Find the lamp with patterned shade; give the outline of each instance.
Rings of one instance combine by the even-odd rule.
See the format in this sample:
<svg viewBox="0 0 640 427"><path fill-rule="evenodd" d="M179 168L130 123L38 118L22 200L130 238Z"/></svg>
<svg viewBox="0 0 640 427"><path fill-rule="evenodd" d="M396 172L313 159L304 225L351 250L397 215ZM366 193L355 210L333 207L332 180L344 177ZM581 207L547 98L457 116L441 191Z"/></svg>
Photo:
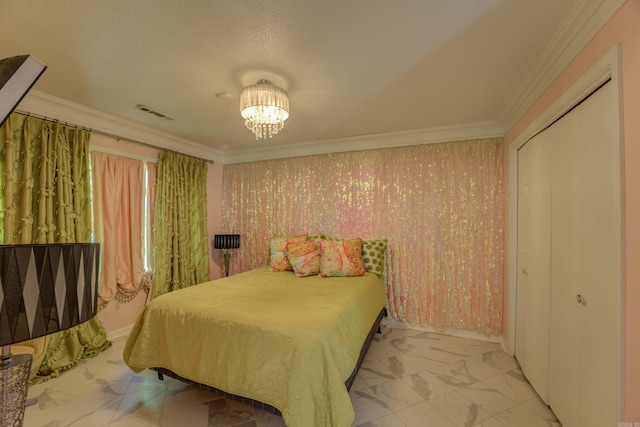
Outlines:
<svg viewBox="0 0 640 427"><path fill-rule="evenodd" d="M70 328L93 318L97 312L99 253L99 243L63 243L51 244L0 245L0 344L1 348L0 365L0 426L22 426L32 359L30 354L10 355L10 345Z"/></svg>
<svg viewBox="0 0 640 427"><path fill-rule="evenodd" d="M224 262L225 276L228 276L229 272L229 263L232 251L232 249L238 249L240 246L240 234L228 234L224 235L214 235L214 249L220 249L222 253Z"/></svg>

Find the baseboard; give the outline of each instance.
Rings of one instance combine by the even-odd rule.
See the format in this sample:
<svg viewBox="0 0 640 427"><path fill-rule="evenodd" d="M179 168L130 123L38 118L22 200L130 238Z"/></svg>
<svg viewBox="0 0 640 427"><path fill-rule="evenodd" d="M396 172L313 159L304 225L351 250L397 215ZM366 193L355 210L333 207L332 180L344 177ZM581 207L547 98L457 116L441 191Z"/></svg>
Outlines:
<svg viewBox="0 0 640 427"><path fill-rule="evenodd" d="M506 337L502 336L501 336L498 342L499 342L504 351L509 355L509 356L514 357L514 354L510 353Z"/></svg>
<svg viewBox="0 0 640 427"><path fill-rule="evenodd" d="M439 331L432 327L428 327L409 325L406 322L384 319L381 323L382 325L390 328L403 329L409 329L458 337L479 340L483 341L500 343L503 348L506 348L506 341L504 337L500 336L488 336L480 333L450 329L443 331Z"/></svg>

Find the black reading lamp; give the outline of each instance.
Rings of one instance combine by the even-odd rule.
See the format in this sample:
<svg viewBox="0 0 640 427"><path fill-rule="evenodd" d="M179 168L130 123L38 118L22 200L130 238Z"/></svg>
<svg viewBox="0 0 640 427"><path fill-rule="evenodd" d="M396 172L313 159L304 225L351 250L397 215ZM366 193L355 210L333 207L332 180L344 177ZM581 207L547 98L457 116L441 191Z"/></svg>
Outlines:
<svg viewBox="0 0 640 427"><path fill-rule="evenodd" d="M214 249L220 249L223 255L224 263L225 276L228 276L229 272L229 263L232 252L232 249L238 249L240 246L240 234L228 234L224 235L214 235Z"/></svg>
<svg viewBox="0 0 640 427"><path fill-rule="evenodd" d="M0 426L22 426L32 361L31 354L11 355L10 348L11 344L40 337L76 326L93 318L97 314L99 255L99 243L62 243L58 244L38 244L0 245L0 411Z"/></svg>

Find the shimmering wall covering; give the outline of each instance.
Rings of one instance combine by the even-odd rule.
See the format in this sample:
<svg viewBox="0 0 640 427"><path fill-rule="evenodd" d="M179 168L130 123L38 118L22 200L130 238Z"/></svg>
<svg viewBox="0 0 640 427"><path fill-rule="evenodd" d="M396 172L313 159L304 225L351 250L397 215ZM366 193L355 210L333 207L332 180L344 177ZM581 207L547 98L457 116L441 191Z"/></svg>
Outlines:
<svg viewBox="0 0 640 427"><path fill-rule="evenodd" d="M489 139L320 155L228 165L224 166L223 232L242 234L242 245L232 259L231 272L243 271L266 264L269 236L308 233L342 237L387 238L389 242L386 263L387 306L390 318L416 326L433 327L440 331L451 329L476 332L489 335L500 334L502 323L504 201L502 147L500 139Z"/></svg>

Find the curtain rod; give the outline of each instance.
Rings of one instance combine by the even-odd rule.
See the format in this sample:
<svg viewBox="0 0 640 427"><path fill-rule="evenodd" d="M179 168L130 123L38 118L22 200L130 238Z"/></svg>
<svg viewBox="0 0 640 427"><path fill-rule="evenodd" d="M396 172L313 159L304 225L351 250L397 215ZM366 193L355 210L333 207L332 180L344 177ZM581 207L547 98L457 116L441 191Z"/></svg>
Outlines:
<svg viewBox="0 0 640 427"><path fill-rule="evenodd" d="M66 126L72 127L79 130L86 130L93 133L94 132L101 135L113 138L119 141L123 140L153 148L163 151L175 153L188 157L214 164L214 160L207 159L188 154L182 153L175 150L158 147L149 143L124 137L106 132L93 129L69 123L56 119L17 110L13 112L29 117L33 117L45 121L55 123L59 123Z"/></svg>

